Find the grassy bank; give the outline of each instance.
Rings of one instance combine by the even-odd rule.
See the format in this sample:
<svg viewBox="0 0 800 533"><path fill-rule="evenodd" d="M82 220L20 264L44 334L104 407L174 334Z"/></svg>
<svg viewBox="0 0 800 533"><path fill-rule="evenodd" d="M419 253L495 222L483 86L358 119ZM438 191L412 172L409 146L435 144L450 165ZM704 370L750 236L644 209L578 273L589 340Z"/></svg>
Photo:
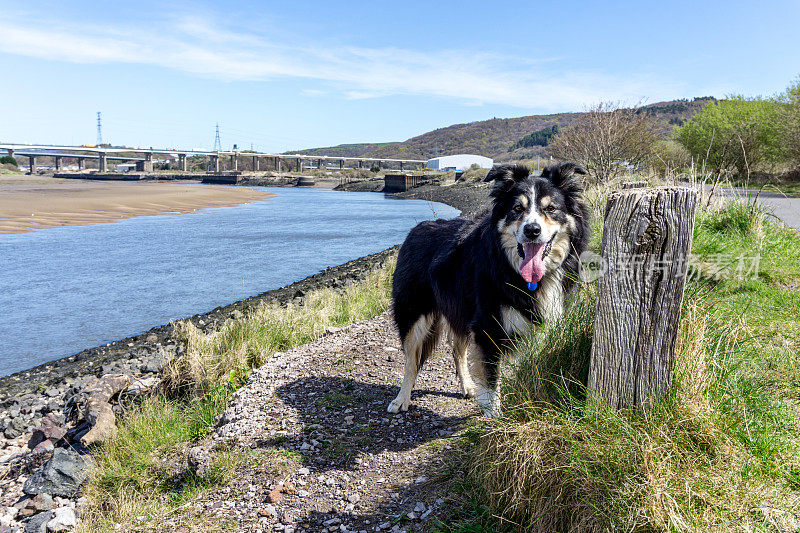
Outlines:
<svg viewBox="0 0 800 533"><path fill-rule="evenodd" d="M215 419L225 410L231 394L246 381L249 371L263 364L273 354L314 340L331 327L339 327L375 316L388 309L394 260L390 260L384 267L370 272L363 281L349 286L342 292L324 288L306 294L302 305L285 307L272 304L261 305L243 318L229 323L216 332L204 334L189 323L177 324L186 348L186 354L165 368L162 391L129 408L120 421L117 435L96 452L97 467L85 491L90 502L83 525L83 531L126 531L155 528L166 518L180 522L186 514L196 528L198 517L184 505L202 492L227 481L236 467L246 461L249 467L267 466L272 468L298 461L296 457L276 452L247 453L236 449L218 451L209 472L200 477L186 470L187 448L203 439L212 430ZM209 524L204 530L213 531L217 525Z"/></svg>
<svg viewBox="0 0 800 533"><path fill-rule="evenodd" d="M473 450L465 460L470 474L465 493L473 506L457 525L441 526L443 531L523 530L528 531L796 531L800 524L800 264L800 233L767 223L762 210L741 202L704 210L698 214L693 249L701 263L687 287L677 345L675 383L670 393L646 411L616 411L586 401L583 386L587 372L595 297L589 285L561 323L542 335L522 339L517 348L519 359L504 384L505 417L472 434ZM761 255L760 271L749 279L737 279L736 267L714 268L721 260Z"/></svg>

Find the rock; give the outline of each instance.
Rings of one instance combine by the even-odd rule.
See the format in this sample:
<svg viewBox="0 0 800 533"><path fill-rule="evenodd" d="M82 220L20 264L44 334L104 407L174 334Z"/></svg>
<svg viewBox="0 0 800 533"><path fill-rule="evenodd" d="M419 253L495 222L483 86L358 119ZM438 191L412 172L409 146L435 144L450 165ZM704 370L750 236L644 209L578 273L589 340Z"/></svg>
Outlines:
<svg viewBox="0 0 800 533"><path fill-rule="evenodd" d="M158 341L158 336L154 334L150 334L146 337L145 341L150 344L155 343Z"/></svg>
<svg viewBox="0 0 800 533"><path fill-rule="evenodd" d="M82 456L71 450L59 448L54 451L53 456L42 468L33 473L24 483L23 492L28 495L47 494L69 498L73 496L87 476L87 462Z"/></svg>
<svg viewBox="0 0 800 533"><path fill-rule="evenodd" d="M360 497L359 493L353 493L347 497L347 499L350 503L355 504L359 502L360 501Z"/></svg>
<svg viewBox="0 0 800 533"><path fill-rule="evenodd" d="M76 516L74 510L68 507L64 507L53 510L53 518L46 523L47 530L53 532L58 532L68 530L74 528L77 524Z"/></svg>
<svg viewBox="0 0 800 533"><path fill-rule="evenodd" d="M64 428L50 424L44 424L44 425L37 427L33 432L28 444L28 448L33 449L41 443L49 439L52 443L56 443L64 437L67 432Z"/></svg>
<svg viewBox="0 0 800 533"><path fill-rule="evenodd" d="M243 319L244 315L241 310L235 309L231 312L231 316L234 320L238 320Z"/></svg>
<svg viewBox="0 0 800 533"><path fill-rule="evenodd" d="M82 406L83 417L93 427L79 439L83 445L87 447L91 445L103 443L116 433L115 416L109 401L113 396L127 387L130 381L130 376L118 374L107 374L93 383L84 391L85 399Z"/></svg>
<svg viewBox="0 0 800 533"><path fill-rule="evenodd" d="M277 489L271 490L267 496L266 501L270 503L278 503L283 500L283 496L280 490L276 488Z"/></svg>
<svg viewBox="0 0 800 533"><path fill-rule="evenodd" d="M141 366L141 371L147 373L160 373L162 369L166 366L167 360L163 355L158 355L148 360L145 364Z"/></svg>
<svg viewBox="0 0 800 533"><path fill-rule="evenodd" d="M6 438L10 440L19 437L22 433L25 428L25 424L22 416L18 416L10 419L6 419L4 430L4 434Z"/></svg>
<svg viewBox="0 0 800 533"><path fill-rule="evenodd" d="M187 466L189 470L199 477L204 477L208 472L212 464L213 457L210 451L206 448L202 446L196 446L189 449L187 456Z"/></svg>
<svg viewBox="0 0 800 533"><path fill-rule="evenodd" d="M35 456L42 457L50 454L54 452L55 448L54 444L49 440L45 440L37 445L30 453Z"/></svg>
<svg viewBox="0 0 800 533"><path fill-rule="evenodd" d="M55 507L55 503L53 499L50 495L45 493L41 493L36 495L29 500L29 504L28 506L33 508L38 511L47 511L51 510Z"/></svg>
<svg viewBox="0 0 800 533"><path fill-rule="evenodd" d="M34 516L25 524L24 533L47 533L47 524L52 517L52 511L47 511Z"/></svg>

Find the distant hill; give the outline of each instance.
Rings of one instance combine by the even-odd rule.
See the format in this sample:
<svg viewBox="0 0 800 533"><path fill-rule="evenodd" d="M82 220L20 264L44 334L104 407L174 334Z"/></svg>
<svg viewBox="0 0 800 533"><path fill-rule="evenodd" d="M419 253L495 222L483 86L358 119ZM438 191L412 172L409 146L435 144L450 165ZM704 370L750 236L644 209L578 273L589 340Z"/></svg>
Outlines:
<svg viewBox="0 0 800 533"><path fill-rule="evenodd" d="M373 151L395 145L402 144L399 142L393 142L389 143L367 143L345 144L329 147L314 148L310 149L294 150L287 151L286 153L296 154L347 157L361 157Z"/></svg>
<svg viewBox="0 0 800 533"><path fill-rule="evenodd" d="M435 130L401 142L374 144L369 143L342 145L333 147L302 150L290 153L352 157L426 159L440 155L466 153L481 155L502 161L527 158L544 153L545 147L537 145L527 146L528 142L522 139L538 131L555 127L562 129L583 117L583 112L527 116L515 118L496 118L464 124L458 124ZM642 107L639 112L649 113L657 120L665 136L674 127L691 118L708 103L716 99L710 97L695 98L654 103Z"/></svg>

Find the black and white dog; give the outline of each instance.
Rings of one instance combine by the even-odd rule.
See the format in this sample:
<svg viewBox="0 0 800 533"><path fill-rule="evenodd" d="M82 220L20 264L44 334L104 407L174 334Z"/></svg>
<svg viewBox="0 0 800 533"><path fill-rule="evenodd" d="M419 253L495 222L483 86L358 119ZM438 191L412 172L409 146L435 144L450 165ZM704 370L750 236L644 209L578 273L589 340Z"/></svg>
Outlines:
<svg viewBox="0 0 800 533"><path fill-rule="evenodd" d="M406 356L404 380L398 395L387 407L391 414L408 410L412 391L418 372L439 341L442 333L448 329L458 375L464 396L477 398L485 414L492 416L498 413L499 397L495 391L500 360L515 335L546 321L558 319L562 313L566 296L577 277L580 256L586 249L589 237L588 209L582 198L583 189L575 174L586 174L581 167L573 163L562 163L546 167L540 176L531 176L527 167L510 165L498 167L489 172L485 181L493 181L491 210L471 221L460 219L423 222L412 229L400 249L393 281L393 313ZM469 371L466 351L472 345L474 360L482 374L477 387Z"/></svg>

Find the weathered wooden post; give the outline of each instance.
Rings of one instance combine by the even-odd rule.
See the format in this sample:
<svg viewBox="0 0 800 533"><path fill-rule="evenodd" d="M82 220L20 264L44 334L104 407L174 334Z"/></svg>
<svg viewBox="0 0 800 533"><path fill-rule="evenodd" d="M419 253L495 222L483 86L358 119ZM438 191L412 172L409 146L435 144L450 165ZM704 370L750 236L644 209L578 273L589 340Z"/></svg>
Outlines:
<svg viewBox="0 0 800 533"><path fill-rule="evenodd" d="M612 192L607 203L601 253L606 269L598 281L597 303L588 383L589 395L602 398L615 408L642 406L649 398L667 392L671 384L680 311L683 297L691 245L697 196L695 190L680 187L630 189Z"/></svg>

